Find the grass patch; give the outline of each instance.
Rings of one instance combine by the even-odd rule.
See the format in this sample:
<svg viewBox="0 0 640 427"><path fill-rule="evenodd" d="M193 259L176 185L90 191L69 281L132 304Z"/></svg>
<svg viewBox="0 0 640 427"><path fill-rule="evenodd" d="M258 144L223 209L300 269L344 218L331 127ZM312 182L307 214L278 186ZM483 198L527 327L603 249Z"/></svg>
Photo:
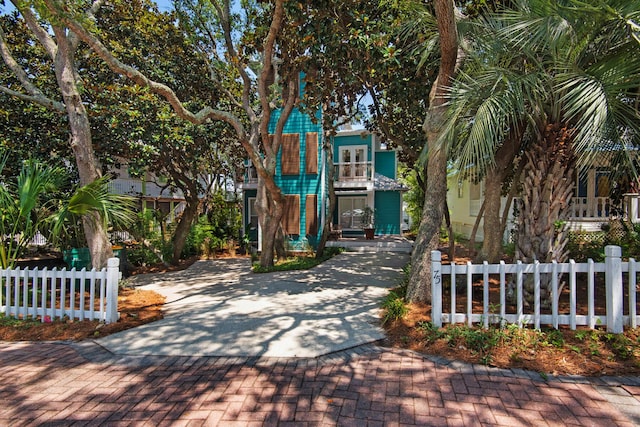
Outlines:
<svg viewBox="0 0 640 427"><path fill-rule="evenodd" d="M330 247L325 249L322 257L317 258L313 255L302 255L290 257L277 261L272 267L261 267L258 263L254 263L251 270L255 273L265 273L279 271L304 270L312 268L326 261L336 255L343 252L344 248Z"/></svg>

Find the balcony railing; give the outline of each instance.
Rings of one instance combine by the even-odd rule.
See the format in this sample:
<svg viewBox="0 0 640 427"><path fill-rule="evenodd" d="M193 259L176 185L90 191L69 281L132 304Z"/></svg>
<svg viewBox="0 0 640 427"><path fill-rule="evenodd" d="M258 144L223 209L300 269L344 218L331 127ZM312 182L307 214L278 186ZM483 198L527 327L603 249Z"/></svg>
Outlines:
<svg viewBox="0 0 640 427"><path fill-rule="evenodd" d="M362 162L358 163L352 162L354 163L340 163L334 164L335 172L334 176L336 181L346 182L357 181L373 181L373 168L371 162Z"/></svg>
<svg viewBox="0 0 640 427"><path fill-rule="evenodd" d="M258 175L256 170L254 166L250 166L245 168L244 184L257 184L258 180Z"/></svg>
<svg viewBox="0 0 640 427"><path fill-rule="evenodd" d="M146 182L144 186L142 181L137 179L117 178L109 183L110 191L117 194L124 194L136 196L151 197L157 198L158 197L178 199L182 199L183 197L181 191L172 192L167 188L163 188L152 182Z"/></svg>
<svg viewBox="0 0 640 427"><path fill-rule="evenodd" d="M605 221L613 217L621 217L635 223L640 221L639 203L640 199L639 195L635 194L628 194L623 198L622 205L615 205L609 197L575 197L571 198L570 207L570 217L575 220L586 220Z"/></svg>

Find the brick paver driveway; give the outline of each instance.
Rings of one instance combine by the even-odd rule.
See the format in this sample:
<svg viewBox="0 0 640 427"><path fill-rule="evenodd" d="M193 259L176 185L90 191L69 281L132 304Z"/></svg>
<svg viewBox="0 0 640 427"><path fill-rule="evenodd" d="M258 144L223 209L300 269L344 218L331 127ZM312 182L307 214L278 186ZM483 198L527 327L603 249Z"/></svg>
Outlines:
<svg viewBox="0 0 640 427"><path fill-rule="evenodd" d="M640 412L636 412L640 387L630 385L609 387L605 379L590 383L565 382L555 379L547 381L537 375L463 365L446 366L411 352L366 345L314 359L244 358L160 356L117 356L90 342L77 343L0 343L0 425L139 425L302 426L331 425L349 426L440 425L475 425L528 426L561 425L631 426L640 423ZM627 378L629 384L640 384L637 379Z"/></svg>

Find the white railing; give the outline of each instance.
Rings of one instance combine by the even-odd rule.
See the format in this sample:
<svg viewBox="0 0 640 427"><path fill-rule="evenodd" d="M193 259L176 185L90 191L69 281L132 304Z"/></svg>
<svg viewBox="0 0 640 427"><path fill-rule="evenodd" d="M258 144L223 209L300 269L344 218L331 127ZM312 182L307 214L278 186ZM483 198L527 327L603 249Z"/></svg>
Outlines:
<svg viewBox="0 0 640 427"><path fill-rule="evenodd" d="M338 163L334 164L335 170L335 181L369 181L373 180L373 171L371 162L350 162L346 163Z"/></svg>
<svg viewBox="0 0 640 427"><path fill-rule="evenodd" d="M123 178L118 178L109 182L109 188L111 192L118 194L122 194L145 197L183 199L182 191L178 190L172 193L171 189L162 187L153 182L148 181L143 183L143 181L139 179Z"/></svg>
<svg viewBox="0 0 640 427"><path fill-rule="evenodd" d="M506 264L502 262L490 265L486 262L482 264L442 265L440 251L432 251L432 322L439 328L444 323L480 323L486 328L491 323L511 323L520 326L530 324L539 329L541 324L547 324L557 329L560 325L567 325L574 331L579 324L593 328L597 325L606 325L608 332L622 333L624 324L634 328L638 325L636 289L638 265L634 259L622 263L621 248L617 246L606 246L605 251L605 263L588 262L579 264L574 262L541 264L537 262L532 264ZM551 274L551 307L542 314L541 305L541 274ZM587 291L587 313L577 313L577 301L578 273L583 275L580 279L585 280ZM482 276L482 313L474 312L473 307L474 276ZM457 279L462 276L462 284L466 289L466 311L457 312L456 305ZM559 303L561 287L560 282L563 277L568 281L569 312L560 312ZM525 275L529 275L529 279L533 285L533 307L529 307L525 313L524 287ZM507 311L507 276L515 289L515 310ZM499 281L499 291L494 290L494 302L496 298L495 292L499 292L499 302L496 309L490 298L490 279ZM606 298L606 315L595 313L596 290L599 290L597 298ZM444 288L447 284L450 288L450 309L448 313L443 312L443 298ZM624 314L624 300L623 272L627 283L628 309ZM597 273L604 273L604 282L599 278Z"/></svg>
<svg viewBox="0 0 640 427"><path fill-rule="evenodd" d="M100 270L79 270L36 269L0 269L0 312L6 316L25 319L29 317L38 318L43 322L49 322L59 318L98 320L110 323L117 321L119 316L117 309L118 283L120 276L118 258L109 258L107 267Z"/></svg>
<svg viewBox="0 0 640 427"><path fill-rule="evenodd" d="M608 219L611 214L611 203L609 197L572 197L570 204L570 216L575 219Z"/></svg>
<svg viewBox="0 0 640 427"><path fill-rule="evenodd" d="M258 175L255 167L251 165L246 168L244 180L245 185L246 184L256 184L258 181Z"/></svg>

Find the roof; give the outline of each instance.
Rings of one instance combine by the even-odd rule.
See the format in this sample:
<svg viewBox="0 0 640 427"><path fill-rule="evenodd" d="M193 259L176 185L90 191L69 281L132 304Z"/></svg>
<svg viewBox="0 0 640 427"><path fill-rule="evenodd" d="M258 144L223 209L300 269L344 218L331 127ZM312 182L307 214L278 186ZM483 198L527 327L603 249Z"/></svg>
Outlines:
<svg viewBox="0 0 640 427"><path fill-rule="evenodd" d="M398 181L394 179L388 177L376 172L374 175L374 189L380 191L406 191L409 189Z"/></svg>

